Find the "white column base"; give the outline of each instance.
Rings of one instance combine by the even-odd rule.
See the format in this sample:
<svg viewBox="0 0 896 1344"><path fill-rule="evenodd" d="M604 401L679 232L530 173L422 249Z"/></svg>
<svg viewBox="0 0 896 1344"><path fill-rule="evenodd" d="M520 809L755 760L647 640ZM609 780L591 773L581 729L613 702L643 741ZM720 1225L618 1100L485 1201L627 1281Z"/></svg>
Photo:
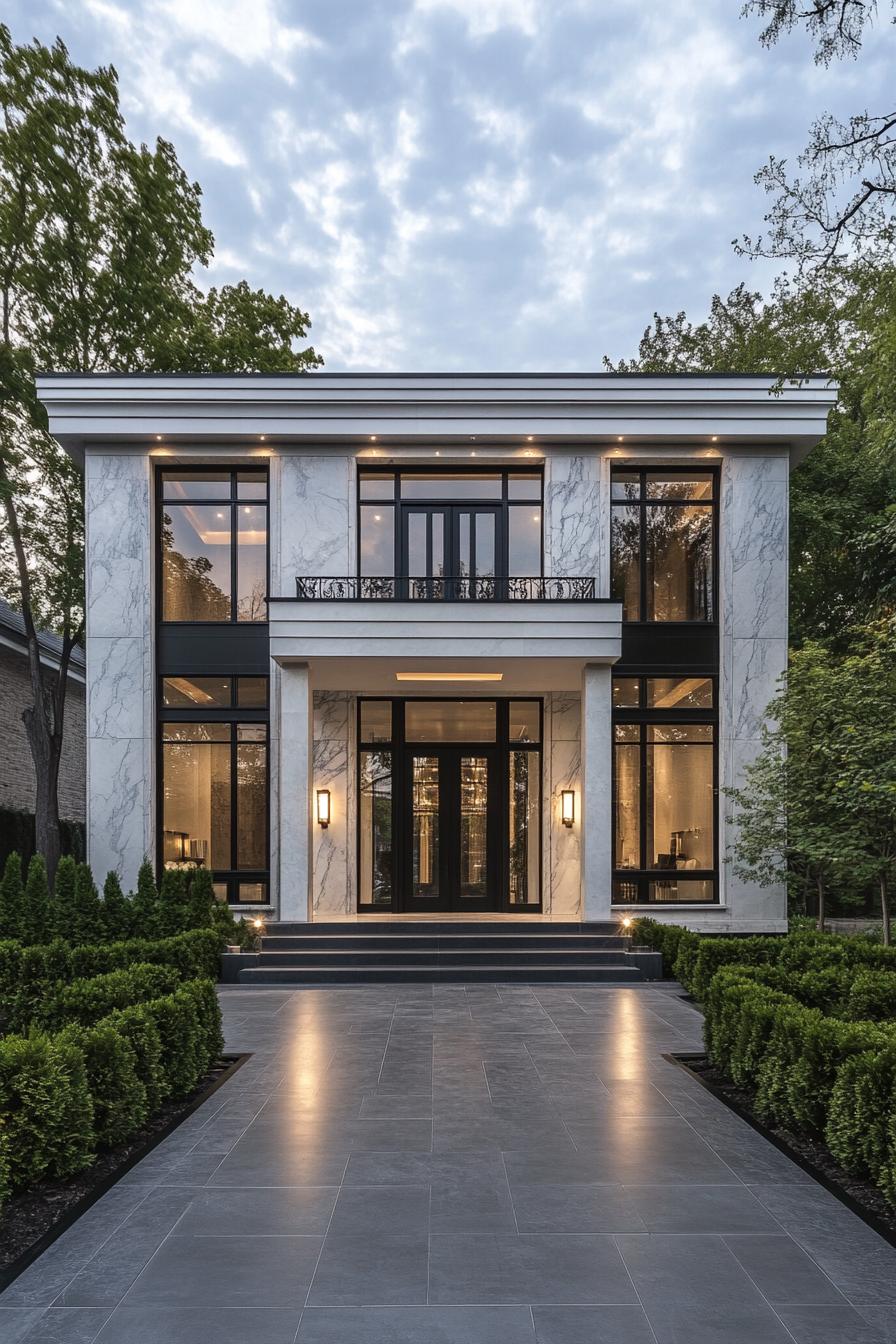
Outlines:
<svg viewBox="0 0 896 1344"><path fill-rule="evenodd" d="M582 684L581 748L582 771L581 844L582 918L586 921L607 921L611 919L612 879L612 707L611 666L589 664L583 669Z"/></svg>
<svg viewBox="0 0 896 1344"><path fill-rule="evenodd" d="M311 918L311 770L313 719L310 674L307 664L282 667L280 681L280 728L278 892L280 920L307 923Z"/></svg>

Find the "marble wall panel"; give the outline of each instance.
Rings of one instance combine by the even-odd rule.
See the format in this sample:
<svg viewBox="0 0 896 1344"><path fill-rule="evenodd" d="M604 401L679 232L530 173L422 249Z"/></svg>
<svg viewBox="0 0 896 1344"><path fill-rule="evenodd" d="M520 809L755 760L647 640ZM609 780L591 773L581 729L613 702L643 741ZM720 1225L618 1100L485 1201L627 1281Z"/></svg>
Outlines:
<svg viewBox="0 0 896 1344"><path fill-rule="evenodd" d="M277 569L278 596L295 596L295 576L347 575L351 573L350 532L355 531L351 460L348 456L298 455L282 456L279 467L280 497L276 505L278 513L279 561Z"/></svg>
<svg viewBox="0 0 896 1344"><path fill-rule="evenodd" d="M546 573L556 576L601 576L600 460L596 454L570 454L553 452L546 465L545 500L545 545Z"/></svg>
<svg viewBox="0 0 896 1344"><path fill-rule="evenodd" d="M312 807L317 788L329 788L331 796L331 820L328 828L321 828L314 818L312 889L313 917L319 919L352 914L354 910L354 848L350 841L355 823L354 804L354 754L351 748L350 720L355 701L353 696L338 692L314 692L314 737L312 771Z"/></svg>
<svg viewBox="0 0 896 1344"><path fill-rule="evenodd" d="M146 456L140 453L88 452L85 459L87 715L87 811L88 857L99 881L115 869L126 890L135 887L138 869L145 854L154 857L154 806L152 632L153 585L150 463Z"/></svg>
<svg viewBox="0 0 896 1344"><path fill-rule="evenodd" d="M766 708L776 692L787 662L788 504L788 460L784 454L732 453L723 460L721 479L720 530L720 613L721 617L719 734L720 782L722 789L742 785L744 764L758 753ZM727 820L732 808L721 793L719 826L723 900L732 927L762 927L756 921L776 921L786 917L786 894L782 885L763 889L744 881L735 874L731 854L737 831Z"/></svg>

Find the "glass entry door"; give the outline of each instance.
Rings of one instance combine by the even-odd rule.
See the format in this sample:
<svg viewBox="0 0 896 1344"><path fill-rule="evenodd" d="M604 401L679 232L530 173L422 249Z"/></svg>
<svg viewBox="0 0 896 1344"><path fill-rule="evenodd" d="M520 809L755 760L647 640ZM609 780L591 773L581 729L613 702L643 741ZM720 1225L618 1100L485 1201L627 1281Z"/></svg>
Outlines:
<svg viewBox="0 0 896 1344"><path fill-rule="evenodd" d="M494 751L476 747L427 747L408 751L409 818L404 909L408 911L457 911L501 909L498 885L496 760Z"/></svg>
<svg viewBox="0 0 896 1344"><path fill-rule="evenodd" d="M503 552L500 532L502 515L499 507L458 505L412 507L403 509L402 567L407 598L429 600L493 599L498 596L497 585L500 578L498 558Z"/></svg>

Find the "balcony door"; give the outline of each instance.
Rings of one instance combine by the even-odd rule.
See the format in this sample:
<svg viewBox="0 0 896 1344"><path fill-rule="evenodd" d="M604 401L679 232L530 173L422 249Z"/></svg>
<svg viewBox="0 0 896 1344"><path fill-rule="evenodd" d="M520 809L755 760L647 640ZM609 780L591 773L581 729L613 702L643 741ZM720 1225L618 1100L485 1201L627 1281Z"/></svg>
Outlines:
<svg viewBox="0 0 896 1344"><path fill-rule="evenodd" d="M409 789L405 897L402 905L406 912L462 912L500 909L498 850L499 807L496 752L478 745L469 747L421 747L408 750L406 778Z"/></svg>
<svg viewBox="0 0 896 1344"><path fill-rule="evenodd" d="M491 600L499 596L500 581L505 578L499 558L504 554L502 529L503 513L500 506L453 504L405 507L402 511L402 573L405 592L401 595L412 600Z"/></svg>

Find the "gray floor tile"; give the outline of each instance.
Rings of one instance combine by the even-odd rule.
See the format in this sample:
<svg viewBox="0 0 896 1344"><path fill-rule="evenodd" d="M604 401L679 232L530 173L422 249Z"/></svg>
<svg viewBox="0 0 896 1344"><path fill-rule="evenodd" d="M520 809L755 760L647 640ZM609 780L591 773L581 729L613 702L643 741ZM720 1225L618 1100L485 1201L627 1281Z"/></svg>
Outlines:
<svg viewBox="0 0 896 1344"><path fill-rule="evenodd" d="M621 1186L609 1184L541 1184L534 1185L515 1184L512 1191L513 1205L520 1233L595 1233L640 1232L647 1229L626 1190Z"/></svg>
<svg viewBox="0 0 896 1344"><path fill-rule="evenodd" d="M0 1306L0 1339L5 1344L21 1344L29 1330L45 1313L45 1307L8 1307Z"/></svg>
<svg viewBox="0 0 896 1344"><path fill-rule="evenodd" d="M740 1185L627 1185L626 1191L649 1232L716 1233L780 1232L780 1226L746 1186Z"/></svg>
<svg viewBox="0 0 896 1344"><path fill-rule="evenodd" d="M656 1312L673 1306L724 1305L731 1306L761 1304L763 1300L759 1291L721 1237L709 1235L671 1234L620 1234L615 1240L643 1304L652 1321Z"/></svg>
<svg viewBox="0 0 896 1344"><path fill-rule="evenodd" d="M97 1344L251 1344L293 1344L300 1316L299 1309L141 1306L135 1307L124 1305L116 1310L98 1337Z"/></svg>
<svg viewBox="0 0 896 1344"><path fill-rule="evenodd" d="M430 1193L428 1184L406 1185L343 1186L340 1190L328 1232L329 1239L351 1236L375 1239L389 1235L426 1238L428 1231Z"/></svg>
<svg viewBox="0 0 896 1344"><path fill-rule="evenodd" d="M306 1308L295 1344L496 1344L500 1340L512 1344L535 1344L530 1309L520 1306L431 1306L427 1307Z"/></svg>
<svg viewBox="0 0 896 1344"><path fill-rule="evenodd" d="M206 1189L196 1194L178 1225L178 1234L235 1237L266 1235L325 1234L337 1197L338 1187L295 1187L250 1189L228 1188Z"/></svg>
<svg viewBox="0 0 896 1344"><path fill-rule="evenodd" d="M600 1307L564 1306L538 1306L533 1309L537 1344L655 1344L655 1337L645 1314L640 1306L617 1306L608 1305Z"/></svg>
<svg viewBox="0 0 896 1344"><path fill-rule="evenodd" d="M731 1302L722 1300L693 1302L687 1304L675 1303L647 1308L647 1313L657 1344L793 1344L793 1338L772 1307L759 1300L753 1303ZM850 1344L846 1339L841 1344Z"/></svg>
<svg viewBox="0 0 896 1344"><path fill-rule="evenodd" d="M571 1304L632 1303L637 1301L629 1276L611 1237L596 1235L459 1235L433 1234L430 1240L430 1301L435 1303L562 1302Z"/></svg>
<svg viewBox="0 0 896 1344"><path fill-rule="evenodd" d="M156 1255L129 1291L126 1301L127 1306L150 1305L174 1307L303 1307L320 1251L321 1238L314 1236L254 1236L239 1241L221 1237L195 1237L172 1235L162 1245Z"/></svg>
<svg viewBox="0 0 896 1344"><path fill-rule="evenodd" d="M839 1306L829 1304L822 1306L781 1306L777 1308L778 1313L797 1344L891 1344L896 1337L896 1315L891 1320L890 1325L871 1323L853 1307L846 1305Z"/></svg>
<svg viewBox="0 0 896 1344"><path fill-rule="evenodd" d="M228 1186L250 1187L302 1185L309 1186L338 1185L342 1180L349 1154L298 1148L288 1145L257 1147L243 1139L238 1146L223 1160L209 1181L209 1187Z"/></svg>
<svg viewBox="0 0 896 1344"><path fill-rule="evenodd" d="M369 1234L330 1236L326 1238L308 1298L308 1304L315 1306L367 1306L424 1305L427 1299L428 1239L425 1233L410 1236Z"/></svg>
<svg viewBox="0 0 896 1344"><path fill-rule="evenodd" d="M806 1253L785 1234L725 1235L724 1241L771 1304L843 1304L843 1296Z"/></svg>
<svg viewBox="0 0 896 1344"><path fill-rule="evenodd" d="M110 1314L107 1308L62 1308L52 1307L45 1312L23 1338L23 1344L93 1344ZM4 1336L0 1332L0 1338L7 1344Z"/></svg>

